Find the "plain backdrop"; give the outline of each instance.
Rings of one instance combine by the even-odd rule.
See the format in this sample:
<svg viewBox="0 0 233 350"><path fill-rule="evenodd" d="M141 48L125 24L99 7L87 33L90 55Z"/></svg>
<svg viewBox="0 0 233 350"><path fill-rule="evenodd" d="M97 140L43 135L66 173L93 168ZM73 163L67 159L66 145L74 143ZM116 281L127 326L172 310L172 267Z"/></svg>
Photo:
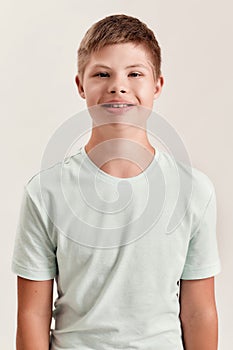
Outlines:
<svg viewBox="0 0 233 350"><path fill-rule="evenodd" d="M17 1L1 1L0 35L1 61L0 87L1 93L1 138L1 235L0 258L1 287L0 308L0 348L7 350L15 349L16 309L16 277L11 271L11 259L24 184L40 169L40 163L43 152L52 134L64 121L85 108L85 102L78 96L74 80L76 72L76 52L81 39L86 31L93 23L110 14L123 13L137 17L147 24L155 32L162 49L162 71L165 78L165 85L161 96L155 104L155 110L167 120L176 130L183 141L192 161L192 165L207 174L215 185L218 209L217 231L222 271L216 278L216 294L219 317L219 350L226 350L231 348L233 341L232 333L233 291L232 271L233 227L232 205L233 191L232 181L233 175L232 157L233 143L233 115L232 80L233 76L232 23L232 10L231 1L189 0L166 1L162 0L144 1L131 0L93 1L62 0L38 1L25 0Z"/></svg>

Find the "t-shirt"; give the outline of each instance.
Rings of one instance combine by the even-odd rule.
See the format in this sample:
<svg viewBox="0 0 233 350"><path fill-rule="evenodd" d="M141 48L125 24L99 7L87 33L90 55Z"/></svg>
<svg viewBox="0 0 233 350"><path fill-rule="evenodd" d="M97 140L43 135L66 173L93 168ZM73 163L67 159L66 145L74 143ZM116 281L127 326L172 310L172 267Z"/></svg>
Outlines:
<svg viewBox="0 0 233 350"><path fill-rule="evenodd" d="M137 176L126 178L115 177L101 170L89 156L82 145L77 153L33 176L25 186L22 202L12 263L12 269L19 276L33 280L46 280L56 278L58 296L54 303L53 317L55 326L51 331L51 350L71 349L88 350L92 349L105 350L119 349L162 350L183 350L180 318L179 291L179 279L201 279L216 275L221 270L216 237L216 198L213 183L203 172L174 159L168 152L157 149L154 158L146 169Z"/></svg>

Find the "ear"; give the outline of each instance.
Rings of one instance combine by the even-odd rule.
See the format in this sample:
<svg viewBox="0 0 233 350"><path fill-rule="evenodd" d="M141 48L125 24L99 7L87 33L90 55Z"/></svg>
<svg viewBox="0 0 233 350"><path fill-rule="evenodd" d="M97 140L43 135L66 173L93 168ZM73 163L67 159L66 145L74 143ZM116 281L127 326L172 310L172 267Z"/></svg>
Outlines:
<svg viewBox="0 0 233 350"><path fill-rule="evenodd" d="M162 89L162 88L164 84L164 77L162 76L160 76L157 80L156 82L154 94L154 99L156 99L160 96Z"/></svg>
<svg viewBox="0 0 233 350"><path fill-rule="evenodd" d="M79 93L82 98L85 99L85 95L82 83L80 77L77 75L75 78L75 80L78 90Z"/></svg>

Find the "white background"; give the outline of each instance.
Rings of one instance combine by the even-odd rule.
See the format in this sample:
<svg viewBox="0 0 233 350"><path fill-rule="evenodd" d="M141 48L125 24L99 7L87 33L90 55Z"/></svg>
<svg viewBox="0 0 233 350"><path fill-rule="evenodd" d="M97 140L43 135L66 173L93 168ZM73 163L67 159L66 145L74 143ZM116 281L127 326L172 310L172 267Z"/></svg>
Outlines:
<svg viewBox="0 0 233 350"><path fill-rule="evenodd" d="M232 333L233 291L232 273L233 261L232 257L233 241L232 229L233 225L232 205L233 191L232 180L233 176L232 155L233 143L232 130L233 126L232 69L233 56L232 43L232 12L231 1L196 0L156 1L119 0L113 1L42 0L38 1L25 0L17 1L8 0L1 3L0 27L1 65L1 106L1 234L0 271L1 275L0 304L0 347L7 350L15 349L16 309L16 278L11 271L11 259L20 204L24 185L40 168L40 163L43 152L52 134L64 121L85 108L85 102L78 96L74 81L76 70L76 52L81 39L86 31L93 23L110 14L123 13L137 17L147 24L155 33L162 48L162 71L165 78L165 84L161 97L155 103L155 110L173 126L183 140L191 158L192 165L207 174L215 185L218 204L218 220L217 224L219 249L222 265L222 273L216 277L216 294L219 317L219 350L226 350L231 348L233 341Z"/></svg>

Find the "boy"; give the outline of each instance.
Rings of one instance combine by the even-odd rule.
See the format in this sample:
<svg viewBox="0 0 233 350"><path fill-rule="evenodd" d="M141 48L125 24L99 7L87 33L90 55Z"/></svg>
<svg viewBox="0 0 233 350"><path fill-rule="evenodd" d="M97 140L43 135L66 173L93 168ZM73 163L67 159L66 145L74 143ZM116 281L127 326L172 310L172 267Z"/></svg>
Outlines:
<svg viewBox="0 0 233 350"><path fill-rule="evenodd" d="M109 16L94 24L85 35L78 50L78 73L76 80L79 93L85 99L93 121L92 134L87 144L63 164L59 163L35 176L26 184L12 266L18 277L18 309L17 350L106 349L175 350L217 350L217 315L214 293L214 277L220 270L215 230L216 208L214 187L208 177L196 169L192 169L192 175L183 164L177 164L184 177L192 176L192 194L189 207L185 196L182 204L187 210L180 224L170 235L166 235L166 228L171 212L176 186L174 165L169 155L153 147L148 140L145 123L154 101L161 94L163 79L160 70L161 59L159 45L152 31L136 18L124 15ZM57 284L58 295L53 313L56 328L51 331L53 283L55 277ZM67 210L59 187L61 168L63 192L75 211ZM130 187L119 187L123 184L130 185L132 201L124 202L124 195ZM163 209L160 212L160 192L162 188L166 193ZM144 204L148 204L150 212L146 219L143 215ZM148 229L148 222L154 214L153 223ZM96 192L99 198L93 199Z"/></svg>

